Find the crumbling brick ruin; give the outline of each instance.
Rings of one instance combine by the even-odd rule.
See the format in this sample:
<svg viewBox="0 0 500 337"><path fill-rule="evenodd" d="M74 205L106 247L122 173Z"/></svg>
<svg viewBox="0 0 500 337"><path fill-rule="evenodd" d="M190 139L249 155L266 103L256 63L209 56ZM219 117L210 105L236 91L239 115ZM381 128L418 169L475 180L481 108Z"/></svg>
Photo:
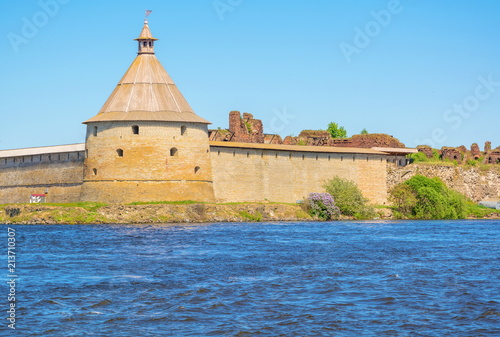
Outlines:
<svg viewBox="0 0 500 337"><path fill-rule="evenodd" d="M254 119L252 114L244 112L242 117L239 111L231 111L229 114L229 129L210 130L209 135L209 140L214 141L225 141L249 143L265 143L265 136L263 132L263 125L262 120ZM277 141L272 137L267 137L271 143L271 141ZM273 136L272 134L267 136Z"/></svg>
<svg viewBox="0 0 500 337"><path fill-rule="evenodd" d="M262 121L258 119L254 119L253 115L249 113L244 113L241 115L239 111L231 111L229 114L229 129L225 129L209 130L209 141L217 141L293 145L320 146L364 148L405 148L405 145L397 139L390 135L384 134L362 134L354 135L349 138L331 138L330 134L325 130L304 130L297 136L288 136L283 139L278 134L264 134ZM442 160L456 161L459 164L464 164L471 160L479 160L485 164L500 164L500 147L492 150L491 142L486 142L484 146L484 151L481 151L477 143L472 144L469 151L465 146L453 147L443 147L437 152ZM430 146L424 145L419 145L416 150L425 154L428 159L434 157L434 151Z"/></svg>
<svg viewBox="0 0 500 337"><path fill-rule="evenodd" d="M465 158L465 154L466 150L465 147L456 148L450 147L442 147L441 151L441 156L442 160L447 159L451 161L455 161L460 164L462 163Z"/></svg>
<svg viewBox="0 0 500 337"><path fill-rule="evenodd" d="M418 152L424 153L428 159L433 157L433 150L430 146L424 145L418 145L417 148Z"/></svg>
<svg viewBox="0 0 500 337"><path fill-rule="evenodd" d="M209 130L209 141L216 141L275 144L294 145L321 146L364 148L380 147L395 148L405 148L405 145L392 136L384 134L363 134L355 135L349 138L342 138L332 139L327 130L304 130L297 137L293 136L288 136L283 139L278 134L264 134L262 121L258 119L254 119L251 113L243 113L242 117L239 111L231 111L229 115L229 129L225 129Z"/></svg>
<svg viewBox="0 0 500 337"><path fill-rule="evenodd" d="M477 143L472 144L469 151L464 145L455 148L453 147L442 147L438 152L441 159L444 160L455 161L460 164L463 164L470 160L478 160L485 164L500 164L500 146L492 150L491 147L491 142L487 141L484 146L484 151L481 151ZM429 146L425 145L416 146L418 151L424 153L429 158L433 158L433 149Z"/></svg>

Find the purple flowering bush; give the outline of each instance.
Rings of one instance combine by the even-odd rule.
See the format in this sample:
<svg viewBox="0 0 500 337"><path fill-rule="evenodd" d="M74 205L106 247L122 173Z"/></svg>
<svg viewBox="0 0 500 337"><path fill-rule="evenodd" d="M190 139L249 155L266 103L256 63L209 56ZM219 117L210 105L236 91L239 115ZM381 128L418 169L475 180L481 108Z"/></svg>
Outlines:
<svg viewBox="0 0 500 337"><path fill-rule="evenodd" d="M310 193L308 198L306 199L306 203L309 213L312 217L317 217L322 220L329 220L337 218L340 214L340 210L335 204L333 197L328 193Z"/></svg>

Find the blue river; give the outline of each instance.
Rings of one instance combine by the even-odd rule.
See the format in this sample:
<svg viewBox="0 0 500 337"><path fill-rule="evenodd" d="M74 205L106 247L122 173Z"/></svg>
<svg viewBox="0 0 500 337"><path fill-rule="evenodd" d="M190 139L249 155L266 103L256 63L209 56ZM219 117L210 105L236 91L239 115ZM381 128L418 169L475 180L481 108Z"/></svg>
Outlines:
<svg viewBox="0 0 500 337"><path fill-rule="evenodd" d="M1 265L3 317L0 327L0 336L298 336L500 336L500 221L488 220L480 221L462 220L458 221L379 221L276 223L222 223L191 225L1 225L1 242L4 260ZM9 276L7 251L9 234L15 237L15 325L9 326Z"/></svg>

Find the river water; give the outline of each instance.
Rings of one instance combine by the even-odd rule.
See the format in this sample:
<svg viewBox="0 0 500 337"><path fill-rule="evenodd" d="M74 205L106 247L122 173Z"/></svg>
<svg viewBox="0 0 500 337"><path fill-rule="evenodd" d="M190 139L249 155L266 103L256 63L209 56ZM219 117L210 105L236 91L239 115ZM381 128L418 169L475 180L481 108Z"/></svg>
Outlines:
<svg viewBox="0 0 500 337"><path fill-rule="evenodd" d="M132 225L2 226L1 248L7 251L8 227L15 229L16 249L16 329L12 331L6 318L0 324L0 335L37 336L476 336L500 336L500 221L401 221L305 223L256 223L185 225ZM8 285L2 281L1 302L6 316ZM2 280L8 282L7 258L4 254Z"/></svg>

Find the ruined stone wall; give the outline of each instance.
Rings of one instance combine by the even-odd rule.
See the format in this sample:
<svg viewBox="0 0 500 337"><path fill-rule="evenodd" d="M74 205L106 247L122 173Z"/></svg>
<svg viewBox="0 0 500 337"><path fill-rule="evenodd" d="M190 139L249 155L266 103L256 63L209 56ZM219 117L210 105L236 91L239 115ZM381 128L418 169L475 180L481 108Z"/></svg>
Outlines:
<svg viewBox="0 0 500 337"><path fill-rule="evenodd" d="M83 179L83 166L84 152L73 152L69 153L58 153L8 158L0 158L0 204L11 203L29 203L31 194L43 194L47 193L46 202L59 203L78 202L80 198L81 187Z"/></svg>
<svg viewBox="0 0 500 337"><path fill-rule="evenodd" d="M258 143L264 143L263 125L262 120L254 119L252 114L248 113L243 113L242 118L239 111L231 111L229 115L229 130L233 135L231 141L235 142Z"/></svg>
<svg viewBox="0 0 500 337"><path fill-rule="evenodd" d="M448 187L465 195L473 201L490 200L500 199L500 171L497 167L486 171L473 167L466 168L458 166L433 165L425 164L415 164L404 167L399 167L390 164L388 165L387 184L389 189L399 183L409 179L416 174L420 174L430 178L434 177L438 177L444 181Z"/></svg>
<svg viewBox="0 0 500 337"><path fill-rule="evenodd" d="M211 154L215 195L217 200L223 202L270 201L294 203L307 197L310 192L324 192L323 183L337 175L355 181L364 194L372 203L381 204L386 203L386 182L387 178L386 159L385 155L308 152L295 152L280 150L271 150L232 148L211 146Z"/></svg>

